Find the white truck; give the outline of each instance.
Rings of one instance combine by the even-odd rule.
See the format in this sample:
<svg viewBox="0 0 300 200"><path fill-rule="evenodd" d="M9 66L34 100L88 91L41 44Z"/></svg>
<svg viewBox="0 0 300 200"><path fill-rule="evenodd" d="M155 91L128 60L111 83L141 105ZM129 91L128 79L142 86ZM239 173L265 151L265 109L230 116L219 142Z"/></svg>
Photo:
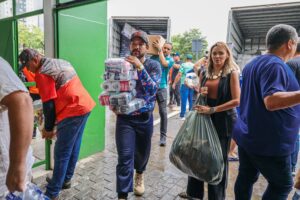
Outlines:
<svg viewBox="0 0 300 200"><path fill-rule="evenodd" d="M296 28L296 29L300 35L300 2L294 2L292 3L286 3L263 5L254 6L238 7L231 8L229 15L228 22L227 39L227 43L230 47L232 49L233 55L241 69L243 69L246 63L250 61L252 58L265 52L266 50L265 40L267 32L271 27L277 24L288 24Z"/></svg>
<svg viewBox="0 0 300 200"><path fill-rule="evenodd" d="M109 27L109 40L108 57L113 58L111 57L116 57L125 56L127 52L129 44L128 38L124 38L124 28L126 24L130 26L130 28L133 28L137 30L141 30L145 31L148 35L161 35L166 41L170 41L170 29L171 25L169 17L144 17L114 16L110 18ZM128 26L125 29L128 30Z"/></svg>

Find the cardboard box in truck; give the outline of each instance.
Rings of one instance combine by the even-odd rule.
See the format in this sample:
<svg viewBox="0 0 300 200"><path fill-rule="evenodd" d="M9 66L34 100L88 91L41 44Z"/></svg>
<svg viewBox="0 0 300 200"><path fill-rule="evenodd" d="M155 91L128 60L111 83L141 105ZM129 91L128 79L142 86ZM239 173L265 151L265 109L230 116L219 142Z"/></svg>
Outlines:
<svg viewBox="0 0 300 200"><path fill-rule="evenodd" d="M169 17L154 17L132 16L114 16L110 18L109 46L108 57L115 58L125 56L129 54L129 46L130 40L129 34L125 34L123 33L131 32L132 28L146 32L149 35L155 35L162 36L166 41L170 41L170 30L171 22ZM150 53L157 53L152 50L150 50Z"/></svg>

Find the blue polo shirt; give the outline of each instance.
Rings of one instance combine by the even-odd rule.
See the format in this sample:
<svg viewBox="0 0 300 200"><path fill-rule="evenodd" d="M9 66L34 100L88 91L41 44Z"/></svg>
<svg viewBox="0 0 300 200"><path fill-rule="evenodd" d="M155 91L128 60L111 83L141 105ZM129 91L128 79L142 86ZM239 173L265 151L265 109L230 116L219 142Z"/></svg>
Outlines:
<svg viewBox="0 0 300 200"><path fill-rule="evenodd" d="M165 88L167 88L168 84L168 75L170 68L174 65L174 61L172 57L171 56L167 56L165 57L167 64L168 62L168 67L164 67L161 63L158 55L154 55L150 58L157 61L160 63L162 73L161 78L160 87L159 87L160 89Z"/></svg>
<svg viewBox="0 0 300 200"><path fill-rule="evenodd" d="M298 83L290 68L278 57L271 54L266 54L256 58L248 64L246 66L243 70L243 82L241 91L240 110L240 117L237 122L233 131L233 136L239 146L250 153L265 156L282 156L291 154L294 150L294 147L299 129L300 120L299 116L300 112L300 106L296 106L284 109L273 111L268 111L265 106L264 102L264 98L278 92L296 91L300 89Z"/></svg>

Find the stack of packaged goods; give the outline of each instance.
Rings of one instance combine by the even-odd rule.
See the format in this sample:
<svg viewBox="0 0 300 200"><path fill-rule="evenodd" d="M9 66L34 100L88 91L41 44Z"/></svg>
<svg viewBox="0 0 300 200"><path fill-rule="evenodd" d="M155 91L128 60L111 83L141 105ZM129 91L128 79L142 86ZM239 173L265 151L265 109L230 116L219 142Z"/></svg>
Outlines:
<svg viewBox="0 0 300 200"><path fill-rule="evenodd" d="M104 82L102 85L103 90L105 91L100 94L99 99L100 104L104 106L109 106L119 114L129 114L140 109L145 105L145 101L142 99L136 98L136 91L135 89L136 85L136 81L138 78L137 72L131 64L122 58L110 58L105 61L105 67Z"/></svg>

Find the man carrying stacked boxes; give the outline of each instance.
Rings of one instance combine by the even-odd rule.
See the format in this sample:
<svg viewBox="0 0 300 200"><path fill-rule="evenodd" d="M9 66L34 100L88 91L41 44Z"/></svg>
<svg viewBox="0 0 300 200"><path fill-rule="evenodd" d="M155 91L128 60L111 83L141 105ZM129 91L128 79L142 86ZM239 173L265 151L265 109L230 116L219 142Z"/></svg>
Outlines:
<svg viewBox="0 0 300 200"><path fill-rule="evenodd" d="M151 147L151 140L153 132L153 113L156 97L156 93L159 87L161 76L161 69L159 63L156 61L146 58L146 52L149 47L147 33L140 31L132 33L130 46L131 56L126 57L126 61L132 64L137 71L137 78L135 88L136 93L135 97L129 104L133 101L139 99L143 100L145 104L140 108L132 112L128 111L124 113L121 105L114 106L110 106L117 116L116 127L116 143L118 155L118 161L116 173L117 177L117 186L118 200L127 199L128 193L134 191L134 194L139 196L143 195L145 191L144 184L144 178L143 173L145 170L149 159ZM110 97L106 96L107 101L101 101L105 99L100 97L100 103L114 103L114 97ZM134 171L135 169L134 184L134 189L133 186L133 179ZM134 92L130 89L130 93ZM120 98L117 98L119 103Z"/></svg>

